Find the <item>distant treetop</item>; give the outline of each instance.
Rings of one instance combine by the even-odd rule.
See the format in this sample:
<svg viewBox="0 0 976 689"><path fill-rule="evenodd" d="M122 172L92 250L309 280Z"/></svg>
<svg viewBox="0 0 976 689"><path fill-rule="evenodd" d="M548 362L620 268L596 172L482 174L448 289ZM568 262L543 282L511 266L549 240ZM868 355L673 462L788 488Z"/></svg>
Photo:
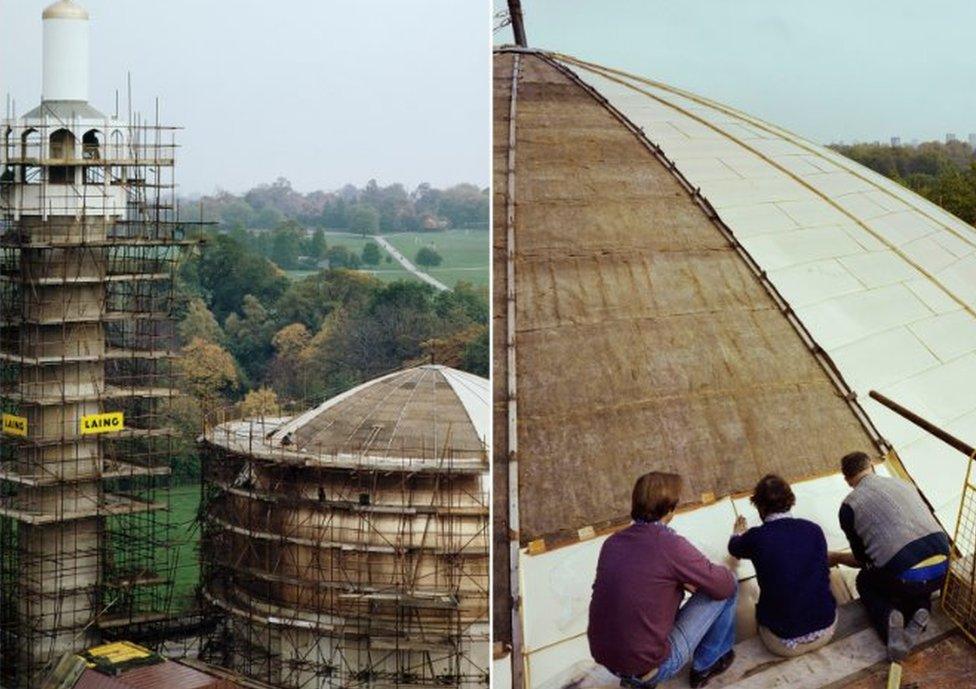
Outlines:
<svg viewBox="0 0 976 689"><path fill-rule="evenodd" d="M293 189L286 178L278 178L274 183L260 185L241 195L221 191L200 200L206 218L220 224L225 229L236 228L272 230L288 219L304 227L354 231L365 234L459 228L488 229L489 199L488 190L469 184L461 184L438 190L425 182L409 193L399 182L383 187L371 179L363 189L348 184L336 191L315 191L304 194Z"/></svg>

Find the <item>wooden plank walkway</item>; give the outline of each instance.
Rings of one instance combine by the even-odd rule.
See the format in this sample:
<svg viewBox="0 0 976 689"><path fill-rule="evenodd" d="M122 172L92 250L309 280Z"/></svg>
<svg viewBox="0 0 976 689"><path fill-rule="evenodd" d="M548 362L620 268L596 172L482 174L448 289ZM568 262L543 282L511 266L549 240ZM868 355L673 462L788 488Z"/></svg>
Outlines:
<svg viewBox="0 0 976 689"><path fill-rule="evenodd" d="M839 607L838 629L832 642L823 649L797 658L780 658L767 651L757 636L736 644L736 659L731 669L707 684L712 689L837 689L872 689L876 686L883 688L887 670L886 649L869 623L863 608L857 601ZM930 689L929 683L917 677L936 665L930 661L915 669L916 657L929 657L926 648L955 637L953 625L935 605L929 627L919 640L919 650L910 657L905 666L905 682L914 676L919 688ZM603 668L595 665L570 680L539 689L616 689L620 682ZM660 689L688 689L688 668L684 669L679 676L661 685ZM961 658L968 649L968 658L976 666L976 648L963 642L967 646L956 651ZM878 676L882 679L880 684L874 683Z"/></svg>

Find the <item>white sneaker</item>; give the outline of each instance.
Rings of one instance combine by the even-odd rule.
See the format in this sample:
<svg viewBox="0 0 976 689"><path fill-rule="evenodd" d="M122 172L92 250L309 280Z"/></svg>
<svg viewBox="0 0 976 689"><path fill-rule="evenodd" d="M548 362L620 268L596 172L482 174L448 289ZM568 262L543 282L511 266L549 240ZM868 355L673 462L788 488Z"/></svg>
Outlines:
<svg viewBox="0 0 976 689"><path fill-rule="evenodd" d="M901 612L897 610L893 610L889 615L888 624L888 634L887 649L888 657L891 662L900 662L908 653L910 647L904 624L904 618Z"/></svg>
<svg viewBox="0 0 976 689"><path fill-rule="evenodd" d="M930 614L928 610L921 608L913 614L911 619L905 627L905 634L907 641L907 647L909 652L916 644L920 636L925 629L930 619Z"/></svg>

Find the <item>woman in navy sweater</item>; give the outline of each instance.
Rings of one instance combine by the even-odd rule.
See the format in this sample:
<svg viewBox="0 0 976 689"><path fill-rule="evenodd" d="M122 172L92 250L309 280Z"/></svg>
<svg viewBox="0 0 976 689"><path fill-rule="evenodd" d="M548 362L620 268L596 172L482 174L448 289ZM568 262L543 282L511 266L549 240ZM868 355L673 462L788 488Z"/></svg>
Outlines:
<svg viewBox="0 0 976 689"><path fill-rule="evenodd" d="M762 478L756 486L751 499L763 521L762 525L747 530L744 516L738 518L727 550L736 558L752 560L757 573L760 595L756 610L760 637L769 650L778 655L790 657L800 655L823 647L832 639L836 625L836 603L830 590L828 556L825 536L821 528L808 520L793 518L790 511L795 503L795 497L788 483L779 476L770 474Z"/></svg>

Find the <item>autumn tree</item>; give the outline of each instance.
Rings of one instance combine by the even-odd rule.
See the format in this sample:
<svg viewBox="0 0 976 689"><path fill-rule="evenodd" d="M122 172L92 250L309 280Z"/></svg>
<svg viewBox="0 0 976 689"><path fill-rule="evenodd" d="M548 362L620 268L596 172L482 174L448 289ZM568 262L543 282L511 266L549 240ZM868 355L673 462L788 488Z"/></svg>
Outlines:
<svg viewBox="0 0 976 689"><path fill-rule="evenodd" d="M238 406L238 410L243 418L252 418L268 416L277 416L281 414L281 409L277 395L274 390L266 387L262 387L248 392Z"/></svg>
<svg viewBox="0 0 976 689"><path fill-rule="evenodd" d="M194 298L189 301L185 315L178 325L178 330L182 343L187 344L197 338L208 342L219 343L223 341L224 335L217 321L201 298Z"/></svg>
<svg viewBox="0 0 976 689"><path fill-rule="evenodd" d="M487 332L487 327L483 325L471 325L465 329L453 331L443 336L430 339L420 344L424 356L411 362L417 365L430 362L461 369L465 369L480 375L487 375L487 369L476 359L475 350L471 347L473 343L480 340ZM472 363L477 370L472 370Z"/></svg>
<svg viewBox="0 0 976 689"><path fill-rule="evenodd" d="M292 323L278 331L272 339L275 355L270 367L268 377L274 389L279 393L287 397L302 399L305 395L306 386L304 384L306 377L305 360L309 354L308 348L312 337L303 323Z"/></svg>
<svg viewBox="0 0 976 689"><path fill-rule="evenodd" d="M218 344L196 338L183 348L181 357L177 359L181 381L186 392L201 402L205 411L215 407L219 401L235 392L239 382L236 363L230 353Z"/></svg>

